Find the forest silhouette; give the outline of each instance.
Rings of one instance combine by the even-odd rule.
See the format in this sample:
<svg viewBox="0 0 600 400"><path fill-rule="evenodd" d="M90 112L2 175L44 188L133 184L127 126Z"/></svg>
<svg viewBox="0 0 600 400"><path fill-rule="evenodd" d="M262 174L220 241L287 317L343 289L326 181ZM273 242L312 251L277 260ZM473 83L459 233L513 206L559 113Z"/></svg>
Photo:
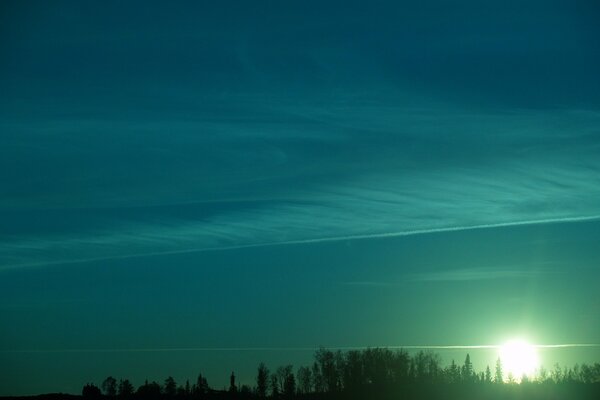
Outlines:
<svg viewBox="0 0 600 400"><path fill-rule="evenodd" d="M514 377L503 372L502 362L499 358L492 367L488 366L482 371L475 371L468 353L461 364L454 361L443 367L438 353L420 351L412 355L403 350L392 350L384 348L369 348L364 350L336 351L321 348L315 352L312 365L295 368L291 364L269 369L263 362L258 365L253 385L238 384L234 371L230 374L229 388L216 389L211 387L202 373L193 381L177 382L171 376L161 383L147 381L136 389L128 379L109 377L99 384L88 383L83 386L82 397L88 399L134 400L138 399L187 400L232 399L247 400L280 399L334 400L353 399L500 399L600 399L600 363L575 365L571 368L563 368L556 364L552 370L540 369L535 376ZM75 396L57 394L37 396L48 400L68 399Z"/></svg>

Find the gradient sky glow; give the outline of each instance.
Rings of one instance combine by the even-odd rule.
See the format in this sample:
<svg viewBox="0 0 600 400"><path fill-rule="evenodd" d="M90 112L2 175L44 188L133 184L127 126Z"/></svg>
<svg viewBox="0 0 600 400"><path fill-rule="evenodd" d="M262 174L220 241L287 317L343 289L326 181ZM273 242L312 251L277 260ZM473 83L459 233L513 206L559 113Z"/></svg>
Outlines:
<svg viewBox="0 0 600 400"><path fill-rule="evenodd" d="M98 1L2 1L0 9L0 395L79 391L88 380L99 383L108 375L130 378L135 385L173 375L179 382L203 372L214 387L224 386L233 368L244 383L252 383L256 364L308 363L314 347L482 345L499 344L518 335L538 344L600 344L600 250L600 8L593 0L527 1L313 2L303 1L136 2ZM544 364L599 361L600 347L540 348L540 358ZM493 363L498 349L469 349L477 369ZM466 349L439 349L445 360L463 361Z"/></svg>

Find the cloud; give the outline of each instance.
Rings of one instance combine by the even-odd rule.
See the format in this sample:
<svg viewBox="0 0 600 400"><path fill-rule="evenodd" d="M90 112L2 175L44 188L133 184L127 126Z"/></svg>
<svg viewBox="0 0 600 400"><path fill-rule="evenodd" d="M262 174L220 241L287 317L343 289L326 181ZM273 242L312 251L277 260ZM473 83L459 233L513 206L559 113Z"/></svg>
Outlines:
<svg viewBox="0 0 600 400"><path fill-rule="evenodd" d="M470 268L423 272L419 273L407 274L398 280L392 281L348 281L340 282L340 284L346 286L369 287L395 287L407 282L462 282L486 280L511 279L519 279L544 276L550 274L554 274L561 273L561 271L544 267L538 267L526 269L519 269L512 267L495 267L491 268Z"/></svg>
<svg viewBox="0 0 600 400"><path fill-rule="evenodd" d="M347 281L343 282L340 282L341 285L348 286L369 287L389 287L396 286L397 284L393 282L373 281Z"/></svg>
<svg viewBox="0 0 600 400"><path fill-rule="evenodd" d="M169 237L169 231L165 230L156 236L134 237L126 235L117 235L74 240L38 241L23 243L10 244L2 249L15 253L21 252L32 256L36 251L43 253L47 251L51 253L67 249L79 251L92 250L104 247L105 251L101 256L81 258L60 258L53 260L43 261L23 262L23 258L16 257L12 265L9 260L0 270L4 270L22 267L33 267L68 264L72 264L140 257L165 256L170 255L254 248L261 247L310 244L356 240L398 237L470 230L499 228L515 226L592 221L600 219L600 215L592 216L521 221L493 224L440 228L361 235L339 236L281 241L276 241L206 247L192 247L168 250L146 251L135 251L135 246L147 248L165 246L177 247L199 234L196 230L187 234L180 232L176 233L182 237L178 242L177 237ZM427 275L416 275L411 279L415 281L451 281L527 277L538 273L519 271L460 270L446 273L434 273ZM348 285L373 286L387 286L385 282L347 282ZM231 240L231 235L224 235L227 240ZM124 247L129 247L126 251L118 251ZM218 237L218 232L210 232Z"/></svg>
<svg viewBox="0 0 600 400"><path fill-rule="evenodd" d="M408 277L408 281L417 282L449 282L472 281L485 280L508 279L516 279L534 277L551 273L557 273L554 271L542 270L538 269L532 270L528 270L509 268L470 268L468 269L461 269L445 271L439 271L423 273L413 274Z"/></svg>
<svg viewBox="0 0 600 400"><path fill-rule="evenodd" d="M542 111L480 112L431 105L411 108L381 104L368 105L304 106L293 103L270 102L252 106L267 111L259 123L250 119L172 124L164 119L139 126L133 121L114 125L119 133L105 135L108 125L82 124L85 135L78 134L75 124L65 133L60 123L45 134L26 124L8 136L0 158L22 168L22 172L7 179L0 207L5 223L0 229L0 266L9 268L258 247L393 237L524 225L592 221L600 216L600 183L600 143L594 134L600 114L592 111ZM477 273L463 274L463 279L477 279ZM173 136L165 137L164 129L174 129ZM2 173L9 174L16 169L6 167Z"/></svg>

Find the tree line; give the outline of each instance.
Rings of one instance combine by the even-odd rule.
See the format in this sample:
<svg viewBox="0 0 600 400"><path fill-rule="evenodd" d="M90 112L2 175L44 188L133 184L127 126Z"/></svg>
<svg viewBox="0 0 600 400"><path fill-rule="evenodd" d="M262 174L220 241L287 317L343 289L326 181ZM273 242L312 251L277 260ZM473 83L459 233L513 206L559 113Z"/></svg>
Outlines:
<svg viewBox="0 0 600 400"><path fill-rule="evenodd" d="M557 365L550 371L541 368L535 376L514 377L503 373L502 361L498 359L493 367L488 366L482 371L475 371L469 353L459 365L453 360L448 366L442 366L440 355L434 353L421 351L412 355L405 351L375 348L342 352L321 348L315 352L312 364L295 369L292 365L280 366L271 370L263 363L258 364L254 385L238 384L232 371L228 389L216 390L210 387L205 377L201 373L194 382L187 381L178 385L173 377L168 377L162 384L147 381L136 389L129 380L108 377L98 386L89 382L83 388L82 395L89 399L105 397L117 400L150 399L190 400L221 399L275 399L279 400L296 399L347 399L380 398L391 399L414 398L479 398L517 398L540 399L554 397L561 392L567 399L600 398L600 363L576 365L571 368L564 368Z"/></svg>

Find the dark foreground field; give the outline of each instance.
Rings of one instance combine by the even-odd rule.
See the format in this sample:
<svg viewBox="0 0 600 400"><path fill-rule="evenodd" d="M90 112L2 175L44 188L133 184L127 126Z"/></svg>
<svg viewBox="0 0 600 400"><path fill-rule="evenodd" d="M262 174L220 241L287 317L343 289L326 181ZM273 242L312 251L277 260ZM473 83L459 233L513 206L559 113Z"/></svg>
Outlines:
<svg viewBox="0 0 600 400"><path fill-rule="evenodd" d="M422 385L416 384L388 390L371 391L366 388L352 392L299 394L292 396L267 396L266 399L297 400L348 400L367 399L392 400L409 399L438 400L486 400L596 400L600 399L600 383L584 384L579 383L563 384L526 383L528 384L498 385L458 385L454 384ZM200 396L190 395L180 395L172 396L161 393L152 395L134 394L127 399L134 400L138 399L165 400L258 400L264 398L251 392L211 391ZM97 400L124 399L119 397L62 394L58 393L33 396L11 397L0 397L3 400L79 400L92 399Z"/></svg>

